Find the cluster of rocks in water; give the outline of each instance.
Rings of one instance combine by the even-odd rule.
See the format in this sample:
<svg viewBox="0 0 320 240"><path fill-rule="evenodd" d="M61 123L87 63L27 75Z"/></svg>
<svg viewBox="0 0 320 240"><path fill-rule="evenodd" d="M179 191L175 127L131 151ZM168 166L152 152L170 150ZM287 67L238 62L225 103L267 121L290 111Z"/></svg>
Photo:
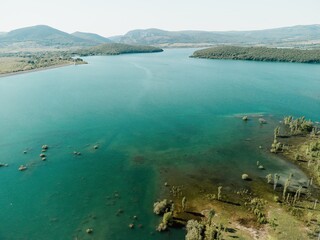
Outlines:
<svg viewBox="0 0 320 240"><path fill-rule="evenodd" d="M39 154L39 158L40 157L42 161L46 161L47 160L45 152L49 149L49 146L47 145L42 145L41 149L42 149L41 153ZM27 170L28 167L25 165L19 165L21 166L17 169L20 171L24 171ZM28 153L27 150L24 150L23 153L26 154Z"/></svg>
<svg viewBox="0 0 320 240"><path fill-rule="evenodd" d="M0 162L0 167L7 167L8 165L9 164L1 163Z"/></svg>
<svg viewBox="0 0 320 240"><path fill-rule="evenodd" d="M119 192L117 191L116 190L112 196L108 196L106 197L107 201L106 205L109 206L113 206L115 205L117 200L121 198ZM139 223L138 222L138 217L139 216L135 215L131 217L130 217L132 221L126 226L131 229L135 229L136 227L141 228L143 228L143 224ZM115 215L119 217L125 215L125 211L121 208L119 208L116 213Z"/></svg>
<svg viewBox="0 0 320 240"><path fill-rule="evenodd" d="M267 124L267 122L264 118L260 117L258 120L260 124ZM247 121L251 119L246 115L242 117L242 120L246 122Z"/></svg>
<svg viewBox="0 0 320 240"><path fill-rule="evenodd" d="M45 144L46 145L42 145L41 150L42 148L40 155L39 153L39 157L40 157L42 161L46 161L47 159L47 155L45 154L49 148L49 146ZM28 169L27 165L20 165L18 169L20 171L24 171ZM74 151L73 154L76 156L80 156L82 155L81 152ZM93 149L97 150L99 147L99 145L95 145L94 144ZM0 167L7 166L8 166L8 164L0 163ZM23 154L27 154L28 152L29 151L25 150L24 149Z"/></svg>
<svg viewBox="0 0 320 240"><path fill-rule="evenodd" d="M42 153L39 155L42 161L45 161L46 160L46 156L45 151L46 153L49 148L48 145L43 145L42 148Z"/></svg>
<svg viewBox="0 0 320 240"><path fill-rule="evenodd" d="M74 151L73 154L76 156L81 156L82 155L81 152Z"/></svg>

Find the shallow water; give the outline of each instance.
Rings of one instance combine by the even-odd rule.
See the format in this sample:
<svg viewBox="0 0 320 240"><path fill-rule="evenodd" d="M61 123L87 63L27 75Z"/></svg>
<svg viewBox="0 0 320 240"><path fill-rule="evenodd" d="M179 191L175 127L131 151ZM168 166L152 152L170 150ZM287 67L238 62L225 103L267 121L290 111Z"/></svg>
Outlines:
<svg viewBox="0 0 320 240"><path fill-rule="evenodd" d="M183 239L184 230L175 230L162 234L153 232L160 218L152 214L152 204L159 196L158 188L163 186L161 172L165 169L176 169L192 179L203 177L214 183L231 184L242 184L238 180L243 172L249 173L253 178L264 177L267 171L280 173L285 176L294 171L296 180L306 181L304 174L291 164L269 154L267 149L272 141L273 128L284 115L305 116L319 122L320 102L320 65L219 60L205 60L188 58L193 49L179 49L153 54L137 54L117 56L85 58L89 65L74 66L0 78L0 162L9 163L8 167L0 168L0 220L0 239ZM245 123L238 117L242 114L263 114L269 123L261 127L256 117ZM39 156L42 144L48 144L47 161L41 161ZM267 170L263 172L256 169L256 161L263 163ZM21 164L26 164L29 168L22 173L17 170ZM94 228L94 233L90 236L84 232L88 228ZM128 229L129 223L135 223L135 230ZM74 156L73 151L80 151L82 156ZM98 143L99 149L92 149ZM139 220L132 220L135 214ZM124 212L117 214L120 208Z"/></svg>

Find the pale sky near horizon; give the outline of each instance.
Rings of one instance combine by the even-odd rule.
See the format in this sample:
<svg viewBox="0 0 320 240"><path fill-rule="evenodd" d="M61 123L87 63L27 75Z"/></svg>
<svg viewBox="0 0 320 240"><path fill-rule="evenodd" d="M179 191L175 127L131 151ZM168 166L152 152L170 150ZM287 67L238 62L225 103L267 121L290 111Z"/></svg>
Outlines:
<svg viewBox="0 0 320 240"><path fill-rule="evenodd" d="M105 36L121 35L134 29L158 28L168 30L200 30L215 31L238 30L251 30L272 28L297 25L320 24L320 0L200 0L194 1L182 0L118 0L114 1L106 0L27 0L1 0L0 7L0 33L23 27L44 24L69 33L77 31L96 33Z"/></svg>

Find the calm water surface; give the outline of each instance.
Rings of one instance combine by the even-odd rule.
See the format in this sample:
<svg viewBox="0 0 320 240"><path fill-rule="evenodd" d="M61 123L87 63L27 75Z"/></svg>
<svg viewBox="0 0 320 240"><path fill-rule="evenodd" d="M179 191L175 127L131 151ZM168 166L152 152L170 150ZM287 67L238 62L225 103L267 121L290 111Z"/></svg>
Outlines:
<svg viewBox="0 0 320 240"><path fill-rule="evenodd" d="M280 118L288 114L298 116L303 115L319 122L320 102L320 65L283 63L270 63L239 61L189 59L193 49L182 49L153 54L138 54L87 58L89 65L75 66L0 78L0 161L10 166L0 168L0 220L0 239L35 239L39 240L74 239L184 239L184 230L175 230L162 234L153 231L160 219L152 214L152 205L163 187L162 170L171 168L187 174L212 177L212 182L221 182L226 185L237 182L244 171L255 177L264 177L265 173L257 170L255 164L258 160L263 163L269 172L277 172L284 175L294 171L297 181L305 181L305 175L295 167L269 154L267 150L272 140L273 128ZM242 114L263 114L269 123L261 127L255 117L246 124L238 117ZM39 156L42 144L48 144L47 161L41 161ZM22 173L16 169L23 163L29 168ZM94 228L94 234L90 236L84 232L88 228ZM136 223L136 228L132 230L127 227L131 223ZM73 151L81 152L82 156L74 156ZM220 172L232 176L225 179ZM99 145L98 149L94 150L93 145ZM138 220L133 220L134 215L138 216ZM137 228L140 223L144 228ZM259 149L259 144L265 148Z"/></svg>

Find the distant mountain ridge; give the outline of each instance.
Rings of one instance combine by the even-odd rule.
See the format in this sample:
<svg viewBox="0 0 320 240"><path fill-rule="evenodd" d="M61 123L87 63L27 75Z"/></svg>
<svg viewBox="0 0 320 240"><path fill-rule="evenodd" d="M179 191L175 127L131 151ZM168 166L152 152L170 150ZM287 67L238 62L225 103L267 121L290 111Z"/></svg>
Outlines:
<svg viewBox="0 0 320 240"><path fill-rule="evenodd" d="M100 36L96 34L91 35L86 33L82 33L73 35L45 25L36 25L38 26L27 27L14 30L4 34L0 34L0 47L4 47L11 48L9 47L34 48L64 48L75 47L94 46L102 43L106 43L107 39Z"/></svg>
<svg viewBox="0 0 320 240"><path fill-rule="evenodd" d="M150 29L139 29L130 31L124 35L106 38L94 33L77 32L70 34L45 25L40 25L17 29L6 33L0 32L0 52L9 49L17 52L31 49L42 50L75 48L96 46L101 44L110 43L118 43L140 45L149 45L161 47L197 47L219 45L260 46L283 47L297 47L320 48L320 25L315 24L262 30L246 31L169 31L154 28Z"/></svg>
<svg viewBox="0 0 320 240"><path fill-rule="evenodd" d="M156 45L175 45L201 44L205 45L224 44L229 44L270 45L283 45L303 43L313 41L318 44L320 43L320 25L304 25L300 26L286 27L272 29L248 31L171 31L167 31L159 29L141 29L130 31L126 34L122 36L113 37L109 38L120 43L133 44Z"/></svg>
<svg viewBox="0 0 320 240"><path fill-rule="evenodd" d="M98 44L109 43L113 42L109 39L101 36L97 34L92 33L80 32L75 32L70 35L72 35L78 38L79 38L90 41L95 42Z"/></svg>

